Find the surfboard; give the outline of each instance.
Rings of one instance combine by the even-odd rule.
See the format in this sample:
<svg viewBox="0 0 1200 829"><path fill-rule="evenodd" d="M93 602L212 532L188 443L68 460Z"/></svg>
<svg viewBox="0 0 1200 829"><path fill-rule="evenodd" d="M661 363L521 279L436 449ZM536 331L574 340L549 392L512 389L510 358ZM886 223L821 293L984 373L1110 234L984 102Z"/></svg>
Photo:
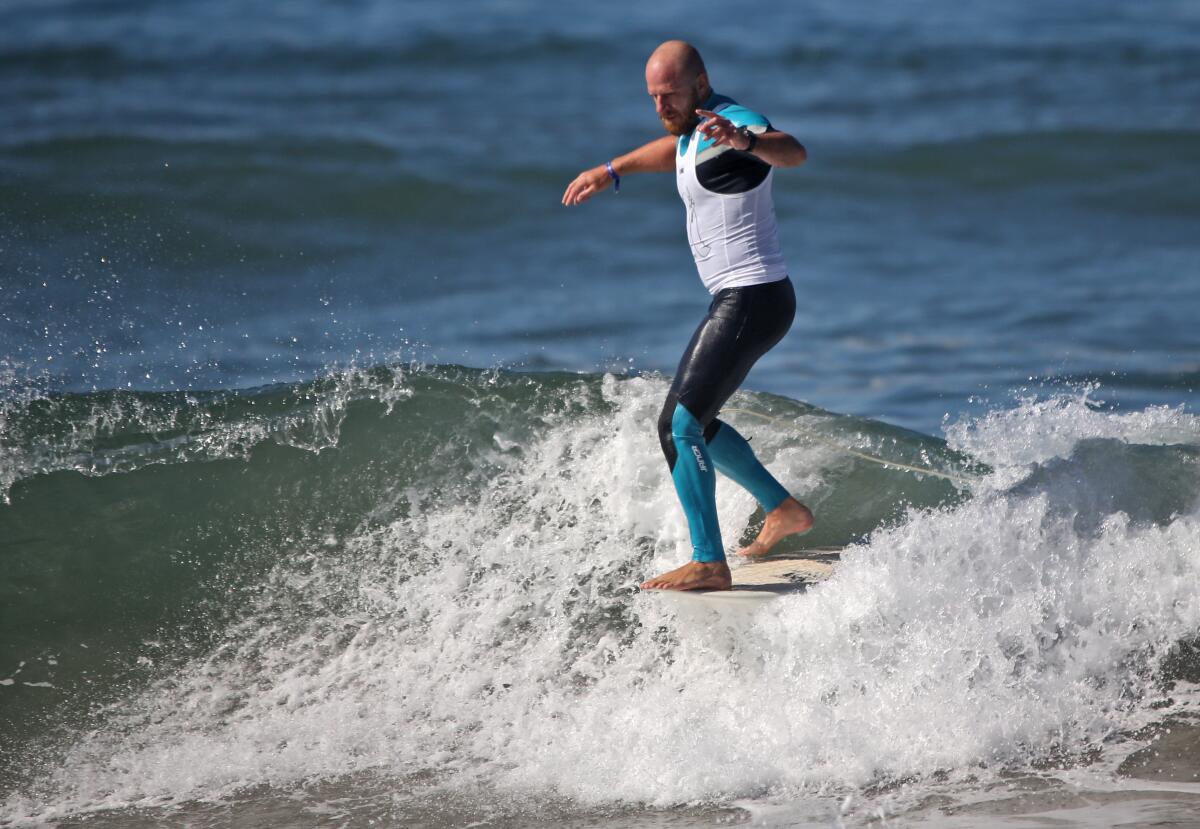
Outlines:
<svg viewBox="0 0 1200 829"><path fill-rule="evenodd" d="M740 564L731 561L733 588L726 591L652 591L657 595L680 599L685 602L699 602L714 606L743 607L750 608L780 597L804 592L811 586L828 578L833 573L838 550L809 550L806 555L796 555L784 557L772 557Z"/></svg>

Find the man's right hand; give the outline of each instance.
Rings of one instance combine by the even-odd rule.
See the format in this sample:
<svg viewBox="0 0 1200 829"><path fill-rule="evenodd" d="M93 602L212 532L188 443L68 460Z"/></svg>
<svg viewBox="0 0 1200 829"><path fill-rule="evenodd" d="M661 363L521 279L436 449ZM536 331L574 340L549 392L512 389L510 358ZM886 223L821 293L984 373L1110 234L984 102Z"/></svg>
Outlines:
<svg viewBox="0 0 1200 829"><path fill-rule="evenodd" d="M577 205L587 200L597 193L612 185L613 181L603 164L580 173L570 184L562 197L562 205L567 206Z"/></svg>

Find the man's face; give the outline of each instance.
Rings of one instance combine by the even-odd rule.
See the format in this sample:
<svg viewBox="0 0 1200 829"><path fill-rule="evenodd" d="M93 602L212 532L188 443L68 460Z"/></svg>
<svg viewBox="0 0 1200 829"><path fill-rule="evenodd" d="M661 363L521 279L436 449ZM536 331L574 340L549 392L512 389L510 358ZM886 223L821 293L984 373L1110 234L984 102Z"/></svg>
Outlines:
<svg viewBox="0 0 1200 829"><path fill-rule="evenodd" d="M647 69L647 89L655 104L656 112L668 133L678 136L689 134L700 120L695 111L702 103L699 91L703 74L689 83L676 72L657 71L654 66Z"/></svg>

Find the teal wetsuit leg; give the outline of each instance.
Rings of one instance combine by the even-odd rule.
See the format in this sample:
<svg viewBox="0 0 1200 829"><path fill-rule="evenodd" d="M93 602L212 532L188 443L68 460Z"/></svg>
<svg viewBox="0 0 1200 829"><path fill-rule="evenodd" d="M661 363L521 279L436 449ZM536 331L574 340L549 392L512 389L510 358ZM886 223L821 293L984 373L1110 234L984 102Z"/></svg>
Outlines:
<svg viewBox="0 0 1200 829"><path fill-rule="evenodd" d="M677 451L677 460L671 472L676 491L684 510L693 543L693 559L702 562L716 562L725 560L716 509L714 464L709 454L702 425L682 403L677 402L672 419L671 437Z"/></svg>
<svg viewBox="0 0 1200 829"><path fill-rule="evenodd" d="M756 457L747 440L728 423L720 422L719 428L708 444L710 454L718 471L730 478L753 495L765 512L771 512L791 496L786 488L775 479Z"/></svg>

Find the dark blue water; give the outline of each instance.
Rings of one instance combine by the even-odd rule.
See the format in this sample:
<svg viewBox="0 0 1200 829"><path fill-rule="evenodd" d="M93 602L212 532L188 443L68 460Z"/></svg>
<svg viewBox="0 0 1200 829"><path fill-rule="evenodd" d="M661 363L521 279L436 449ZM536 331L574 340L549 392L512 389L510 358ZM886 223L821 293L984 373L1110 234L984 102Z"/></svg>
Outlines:
<svg viewBox="0 0 1200 829"><path fill-rule="evenodd" d="M1200 550L1196 464L1200 431L1200 6L1193 2L1005 4L924 0L890 5L661 3L648 7L471 0L457 3L9 0L0 10L0 825L91 819L93 825L506 825L699 826L722 820L817 827L933 819L946 826L1010 827L1043 812L1082 825L1194 817ZM662 133L641 78L646 55L669 36L696 42L715 85L806 143L811 161L775 176L780 228L799 303L793 332L756 367L730 415L789 488L815 507L818 528L786 550L845 549L831 581L748 621L740 634L685 618L633 586L687 554L683 526L651 426L679 354L708 303L687 249L682 210L671 176L640 176L576 209L558 201L574 175ZM762 514L725 481L717 493L727 545L753 533ZM695 719L715 699L718 720Z"/></svg>
<svg viewBox="0 0 1200 829"><path fill-rule="evenodd" d="M396 354L479 366L670 371L706 303L684 243L681 207L669 177L645 177L576 211L561 208L558 196L575 173L659 134L642 79L644 55L668 34L693 38L706 54L715 87L761 110L808 145L810 164L778 176L776 190L784 247L802 300L793 336L755 372L751 385L932 432L980 396L1008 406L1012 390L1045 380L1101 380L1100 397L1129 408L1196 401L1198 285L1200 11L1188 3L1011 5L925 3L858 11L831 3L757 8L731 16L721 9L669 2L640 12L573 4L469 3L444 11L407 4L170 3L8 3L0 21L0 223L4 292L0 352L18 376L72 389L241 387L310 376L332 363L372 363Z"/></svg>

